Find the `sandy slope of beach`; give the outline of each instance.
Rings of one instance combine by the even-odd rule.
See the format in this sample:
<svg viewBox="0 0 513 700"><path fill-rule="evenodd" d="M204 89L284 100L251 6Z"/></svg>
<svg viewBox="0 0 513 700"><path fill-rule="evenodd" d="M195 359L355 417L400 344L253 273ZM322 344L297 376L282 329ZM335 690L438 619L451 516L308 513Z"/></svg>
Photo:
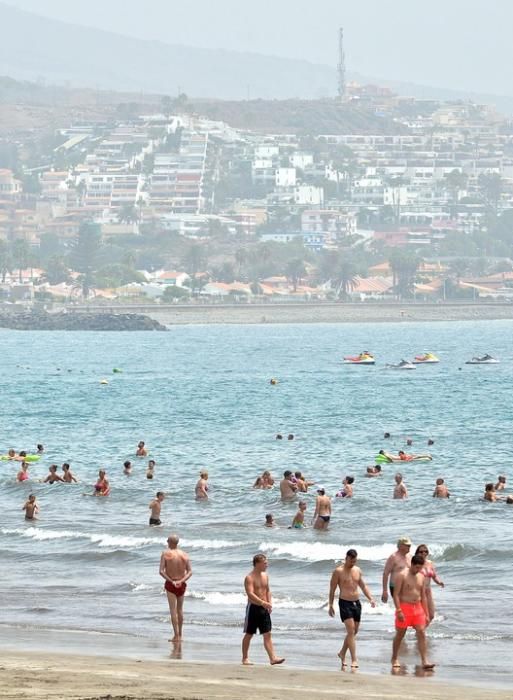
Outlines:
<svg viewBox="0 0 513 700"><path fill-rule="evenodd" d="M513 319L513 304L408 304L401 306L394 304L327 304L306 303L302 304L273 304L263 305L198 305L166 306L162 308L146 307L139 310L164 324L223 324L294 323L358 323L452 321L467 321Z"/></svg>
<svg viewBox="0 0 513 700"><path fill-rule="evenodd" d="M419 700L511 700L511 692L442 684L432 678L376 677L358 674L311 671L303 671L283 667L198 664L184 663L172 660L164 662L142 661L96 657L40 654L32 652L22 654L5 652L0 663L0 697L12 699L121 700L207 700L214 699L245 700L250 697L259 700L285 700L289 698L357 698L361 700L409 700L414 697Z"/></svg>

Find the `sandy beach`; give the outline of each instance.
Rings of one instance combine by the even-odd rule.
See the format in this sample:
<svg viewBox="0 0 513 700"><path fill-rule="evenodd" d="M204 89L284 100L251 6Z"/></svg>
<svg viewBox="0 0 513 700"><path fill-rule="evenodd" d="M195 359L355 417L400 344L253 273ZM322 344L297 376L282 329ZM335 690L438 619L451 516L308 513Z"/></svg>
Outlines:
<svg viewBox="0 0 513 700"><path fill-rule="evenodd" d="M438 304L351 304L339 303L309 304L273 304L263 305L190 305L157 307L153 306L137 307L133 310L144 313L166 325L201 324L240 324L323 323L369 323L402 322L466 321L513 319L513 304L454 304L450 303Z"/></svg>
<svg viewBox="0 0 513 700"><path fill-rule="evenodd" d="M512 698L510 691L442 684L431 678L376 677L359 674L311 671L263 666L243 667L239 665L182 663L171 659L167 661L128 660L97 657L4 652L0 668L0 697L12 699L121 700L162 700L166 699L207 700L223 698L231 700L246 700L246 698L284 700L293 696L299 698L343 698L405 700L414 697L420 700L504 700Z"/></svg>

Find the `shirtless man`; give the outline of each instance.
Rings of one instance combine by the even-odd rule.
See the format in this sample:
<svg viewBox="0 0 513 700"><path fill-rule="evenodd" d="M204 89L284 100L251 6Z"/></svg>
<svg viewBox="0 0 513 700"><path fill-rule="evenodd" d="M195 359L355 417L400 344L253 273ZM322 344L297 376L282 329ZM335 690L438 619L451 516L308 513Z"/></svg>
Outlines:
<svg viewBox="0 0 513 700"><path fill-rule="evenodd" d="M159 526L162 524L160 519L161 511L161 505L165 497L165 493L160 491L156 493L156 497L150 502L149 507L151 512L149 520L149 526Z"/></svg>
<svg viewBox="0 0 513 700"><path fill-rule="evenodd" d="M57 474L57 465L51 465L49 469L49 473L43 481L43 483L48 483L52 484L56 482L63 482L64 480L61 476Z"/></svg>
<svg viewBox="0 0 513 700"><path fill-rule="evenodd" d="M174 636L170 641L176 643L181 641L183 630L183 606L184 596L187 586L187 582L192 575L192 570L189 557L187 554L178 548L179 537L174 534L167 537L168 549L161 554L159 574L165 579L165 588L168 600Z"/></svg>
<svg viewBox="0 0 513 700"><path fill-rule="evenodd" d="M154 471L156 464L155 460L149 460L146 474L146 478L150 480L154 478Z"/></svg>
<svg viewBox="0 0 513 700"><path fill-rule="evenodd" d="M374 465L376 466L371 466L367 467L365 476L370 478L375 477L381 476L382 474L382 470L381 465Z"/></svg>
<svg viewBox="0 0 513 700"><path fill-rule="evenodd" d="M361 571L357 565L357 552L353 548L347 551L344 563L334 570L331 577L329 596L329 617L335 617L334 598L337 586L339 590L339 610L341 619L346 628L346 636L342 647L338 654L341 661L342 669L346 667L345 659L348 650L351 657L351 668L358 668L358 662L356 652L356 636L359 629L361 617L361 606L358 588L361 589L373 608L376 604L362 576Z"/></svg>
<svg viewBox="0 0 513 700"><path fill-rule="evenodd" d="M33 520L37 519L36 515L39 511L39 507L36 502L36 495L30 494L27 500L22 508L25 512L25 520Z"/></svg>
<svg viewBox="0 0 513 700"><path fill-rule="evenodd" d="M450 493L445 483L443 478L437 478L435 489L433 493L433 497L440 498L450 498Z"/></svg>
<svg viewBox="0 0 513 700"><path fill-rule="evenodd" d="M505 489L506 487L506 476L500 475L499 474L497 483L495 485L495 490L497 491L501 491Z"/></svg>
<svg viewBox="0 0 513 700"><path fill-rule="evenodd" d="M292 473L290 470L286 470L283 475L283 478L280 482L280 492L282 500L292 500L295 496L298 489L297 485L291 481Z"/></svg>
<svg viewBox="0 0 513 700"><path fill-rule="evenodd" d="M200 477L196 484L195 489L195 494L196 500L208 500L208 486L207 482L208 478L208 471L200 471Z"/></svg>
<svg viewBox="0 0 513 700"><path fill-rule="evenodd" d="M395 476L395 485L393 493L393 499L408 499L408 492L405 484L404 483L402 474L398 473Z"/></svg>
<svg viewBox="0 0 513 700"><path fill-rule="evenodd" d="M327 531L331 515L331 498L325 495L325 490L322 486L317 489L317 495L313 519L314 523L314 529L323 530Z"/></svg>
<svg viewBox="0 0 513 700"><path fill-rule="evenodd" d="M127 460L123 463L124 470L123 468L123 474L129 476L132 474L132 465L131 461Z"/></svg>
<svg viewBox="0 0 513 700"><path fill-rule="evenodd" d="M70 472L70 467L69 463L63 463L62 467L63 471L63 476L62 478L63 482L68 483L78 483L78 481L71 471Z"/></svg>
<svg viewBox="0 0 513 700"><path fill-rule="evenodd" d="M416 632L418 646L422 665L424 670L432 670L435 665L427 660L427 644L425 632L426 623L429 619L429 615L425 589L425 576L421 573L424 565L423 556L413 555L410 566L396 576L393 597L396 613L396 619L395 623L396 633L393 641L392 668L400 668L398 657L400 646L408 628L413 627Z"/></svg>
<svg viewBox="0 0 513 700"><path fill-rule="evenodd" d="M242 665L252 665L249 659L249 648L253 636L258 630L263 636L263 643L271 665L281 664L286 660L275 655L271 634L272 626L271 618L272 606L272 599L267 572L268 562L265 554L256 554L253 558L253 570L244 578L244 586L248 600L244 628L244 635L242 643Z"/></svg>
<svg viewBox="0 0 513 700"><path fill-rule="evenodd" d="M145 446L145 442L141 440L138 444L136 452L136 456L139 457L146 457L148 454L147 448Z"/></svg>
<svg viewBox="0 0 513 700"><path fill-rule="evenodd" d="M395 582L398 575L410 566L410 558L411 540L407 537L401 537L397 543L397 551L390 555L386 562L383 574L382 583L382 594L381 598L383 603L388 602L388 595L387 586L389 587L390 593L393 597L394 593Z"/></svg>

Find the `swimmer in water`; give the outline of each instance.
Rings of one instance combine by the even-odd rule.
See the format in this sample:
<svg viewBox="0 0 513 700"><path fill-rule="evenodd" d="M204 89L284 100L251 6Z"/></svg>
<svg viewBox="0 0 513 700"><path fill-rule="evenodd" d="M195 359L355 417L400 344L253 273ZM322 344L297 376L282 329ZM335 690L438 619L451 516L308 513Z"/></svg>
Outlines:
<svg viewBox="0 0 513 700"><path fill-rule="evenodd" d="M37 448L36 450L37 454L41 454L44 453L44 446L41 444L37 444Z"/></svg>
<svg viewBox="0 0 513 700"><path fill-rule="evenodd" d="M28 480L29 480L30 477L28 472L29 466L30 465L26 462L22 462L21 465L20 471L18 473L16 477L16 481L18 482L22 482Z"/></svg>
<svg viewBox="0 0 513 700"><path fill-rule="evenodd" d="M78 483L78 481L71 471L69 463L65 463L62 465L63 473L63 481L66 483Z"/></svg>
<svg viewBox="0 0 513 700"><path fill-rule="evenodd" d="M374 465L376 466L371 466L367 467L366 472L366 477L374 477L381 476L382 474L382 469L380 465Z"/></svg>
<svg viewBox="0 0 513 700"><path fill-rule="evenodd" d="M397 500L408 499L408 492L405 483L404 483L402 474L398 473L395 476L395 486L393 492L393 498Z"/></svg>
<svg viewBox="0 0 513 700"><path fill-rule="evenodd" d="M196 484L195 489L195 496L196 500L208 500L208 486L207 481L209 476L207 471L200 471L200 477Z"/></svg>
<svg viewBox="0 0 513 700"><path fill-rule="evenodd" d="M145 442L141 440L138 444L136 452L136 456L139 457L146 457L148 454L147 448L145 446Z"/></svg>
<svg viewBox="0 0 513 700"><path fill-rule="evenodd" d="M349 498L353 497L353 487L352 485L355 481L354 477L350 476L346 476L343 481L343 487L336 495L337 498Z"/></svg>
<svg viewBox="0 0 513 700"><path fill-rule="evenodd" d="M496 502L501 499L496 495L495 485L492 483L487 483L485 486L485 492L483 497L485 501L492 502Z"/></svg>
<svg viewBox="0 0 513 700"><path fill-rule="evenodd" d="M159 526L162 524L160 519L161 511L161 505L165 497L165 493L160 491L156 493L156 497L150 502L149 507L151 512L149 520L149 526Z"/></svg>
<svg viewBox="0 0 513 700"><path fill-rule="evenodd" d="M39 507L36 502L36 495L30 494L27 500L22 508L25 512L25 520L33 520L37 519L36 515L39 511Z"/></svg>
<svg viewBox="0 0 513 700"><path fill-rule="evenodd" d="M495 490L497 491L501 491L505 489L506 487L506 476L500 475L499 474L497 483L495 485Z"/></svg>
<svg viewBox="0 0 513 700"><path fill-rule="evenodd" d="M57 469L58 469L57 465L51 465L49 469L49 473L43 481L43 483L48 483L52 484L56 482L63 482L64 480L61 476L57 474Z"/></svg>
<svg viewBox="0 0 513 700"><path fill-rule="evenodd" d="M304 521L305 513L307 508L307 504L303 501L298 502L298 510L295 515L293 519L292 523L289 529L301 529L306 527Z"/></svg>
<svg viewBox="0 0 513 700"><path fill-rule="evenodd" d="M324 487L319 487L317 490L317 495L313 520L314 524L314 529L321 530L327 530L328 528L331 516L331 501L330 497L326 496Z"/></svg>
<svg viewBox="0 0 513 700"><path fill-rule="evenodd" d="M435 489L433 493L433 497L438 498L450 498L450 493L446 485L443 478L437 478Z"/></svg>
<svg viewBox="0 0 513 700"><path fill-rule="evenodd" d="M265 521L264 526L270 528L271 528L275 527L275 523L274 518L272 514L266 514L265 517Z"/></svg>
<svg viewBox="0 0 513 700"><path fill-rule="evenodd" d="M154 471L156 464L155 460L149 460L147 469L146 474L146 478L150 480L154 478Z"/></svg>
<svg viewBox="0 0 513 700"><path fill-rule="evenodd" d="M8 450L7 456L8 460L16 460L17 456L17 455L14 449L12 449L12 448Z"/></svg>
<svg viewBox="0 0 513 700"><path fill-rule="evenodd" d="M397 458L393 457L393 461L408 461L427 460L432 461L432 456L428 454L420 455L410 454L406 454L404 451L400 450Z"/></svg>
<svg viewBox="0 0 513 700"><path fill-rule="evenodd" d="M126 460L123 465L124 469L123 470L123 474L129 476L132 474L132 463L128 460Z"/></svg>
<svg viewBox="0 0 513 700"><path fill-rule="evenodd" d="M105 470L100 469L98 475L98 479L94 487L95 490L93 495L98 497L102 497L110 495L110 485L108 479L107 479Z"/></svg>

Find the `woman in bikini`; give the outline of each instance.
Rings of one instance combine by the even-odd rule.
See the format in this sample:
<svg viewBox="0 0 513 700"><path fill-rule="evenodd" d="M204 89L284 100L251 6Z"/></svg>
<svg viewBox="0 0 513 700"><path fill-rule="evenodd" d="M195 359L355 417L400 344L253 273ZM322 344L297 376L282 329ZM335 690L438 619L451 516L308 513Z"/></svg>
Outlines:
<svg viewBox="0 0 513 700"><path fill-rule="evenodd" d="M424 565L421 571L425 578L425 588L429 614L429 622L432 622L435 616L435 606L431 586L431 581L443 588L445 584L438 577L434 563L428 559L429 553L427 545L422 544L417 547L415 554L421 556L424 560Z"/></svg>

